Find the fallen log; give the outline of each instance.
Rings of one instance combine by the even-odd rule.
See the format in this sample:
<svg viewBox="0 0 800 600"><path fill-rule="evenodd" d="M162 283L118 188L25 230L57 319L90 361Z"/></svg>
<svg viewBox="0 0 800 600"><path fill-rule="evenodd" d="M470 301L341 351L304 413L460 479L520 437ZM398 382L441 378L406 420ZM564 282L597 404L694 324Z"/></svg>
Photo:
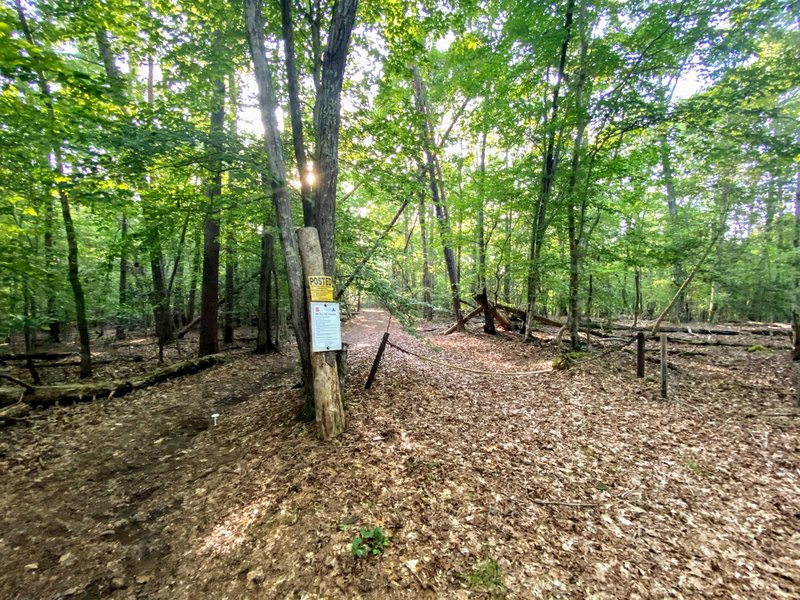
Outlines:
<svg viewBox="0 0 800 600"><path fill-rule="evenodd" d="M67 384L47 386L27 386L19 402L5 409L0 412L0 423L15 420L33 408L53 405L62 402L68 403L90 401L100 397L119 397L139 389L143 389L171 379L201 371L224 361L224 354L214 354L176 363L148 374L127 380L115 380L106 382ZM28 406L25 410L21 405Z"/></svg>
<svg viewBox="0 0 800 600"><path fill-rule="evenodd" d="M456 331L460 328L467 322L478 314L483 311L483 307L479 306L463 317L444 332L444 335L448 335Z"/></svg>
<svg viewBox="0 0 800 600"><path fill-rule="evenodd" d="M79 356L77 352L35 352L33 353L25 353L0 355L0 364L4 362L11 362L33 360L58 360L66 358Z"/></svg>

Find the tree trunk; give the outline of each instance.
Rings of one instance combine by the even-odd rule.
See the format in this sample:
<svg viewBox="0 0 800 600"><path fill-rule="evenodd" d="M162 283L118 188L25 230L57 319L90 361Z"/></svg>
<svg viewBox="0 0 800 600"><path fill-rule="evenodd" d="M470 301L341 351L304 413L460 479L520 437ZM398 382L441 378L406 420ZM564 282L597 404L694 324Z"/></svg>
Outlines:
<svg viewBox="0 0 800 600"><path fill-rule="evenodd" d="M299 88L293 32L292 9L292 0L280 0L282 23L282 33L284 40L284 52L292 133L292 137L301 189L301 196L304 226L315 226L316 220L314 201L306 152L304 137L301 105L299 95Z"/></svg>
<svg viewBox="0 0 800 600"><path fill-rule="evenodd" d="M258 326L256 354L274 353L277 349L273 341L271 317L272 308L271 303L272 288L273 252L273 236L265 232L262 237L262 245L259 290Z"/></svg>
<svg viewBox="0 0 800 600"><path fill-rule="evenodd" d="M216 106L212 109L210 121L210 135L211 141L209 150L212 154L210 165L212 174L206 189L206 196L209 202L204 225L204 238L203 267L201 293L201 320L199 346L199 355L215 354L219 350L218 321L219 273L219 256L220 252L219 235L220 231L219 208L216 204L216 199L220 196L222 183L221 172L221 161L219 157L222 142L221 138L224 132L224 107L225 87L221 79L214 82Z"/></svg>
<svg viewBox="0 0 800 600"><path fill-rule="evenodd" d="M794 361L800 360L800 266L797 262L800 261L800 173L797 173L795 182L794 209L793 254L793 291L792 314L792 320L794 335L794 345L792 357Z"/></svg>
<svg viewBox="0 0 800 600"><path fill-rule="evenodd" d="M186 310L185 321L187 323L194 321L194 316L196 301L197 286L200 273L201 263L201 244L195 239L193 257Z"/></svg>
<svg viewBox="0 0 800 600"><path fill-rule="evenodd" d="M323 57L321 84L317 94L315 105L316 158L315 162L316 176L315 199L316 220L322 252L325 275L333 276L335 269L335 222L336 194L338 175L338 145L339 141L341 92L350 38L355 19L358 0L338 0L334 3L326 50Z"/></svg>
<svg viewBox="0 0 800 600"><path fill-rule="evenodd" d="M23 329L26 358L26 365L32 380L35 385L39 385L41 382L38 372L35 367L32 357L34 348L33 339L33 335L31 327L31 321L34 316L35 311L29 287L29 282L26 277L22 282L23 294Z"/></svg>
<svg viewBox="0 0 800 600"><path fill-rule="evenodd" d="M317 431L319 438L326 441L334 438L345 430L345 417L335 350L329 352L312 352L311 359ZM301 228L297 232L305 282L309 277L321 274L324 268L318 233L315 228ZM306 283L306 294L310 299L310 289Z"/></svg>
<svg viewBox="0 0 800 600"><path fill-rule="evenodd" d="M310 339L308 333L308 317L306 311L305 286L292 213L292 208L286 184L286 173L281 141L275 112L277 108L270 69L266 58L263 21L261 15L260 0L244 0L246 34L254 69L258 90L259 107L264 131L265 150L269 158L269 170L264 179L268 181L277 219L290 297L293 327L300 355L305 391L307 413L314 409L314 400L311 367Z"/></svg>
<svg viewBox="0 0 800 600"><path fill-rule="evenodd" d="M673 236L678 236L678 210L674 184L674 174L671 162L669 143L666 134L661 136L659 149L661 159L662 173L667 199L668 210ZM688 318L688 313L685 294L680 292L675 303L675 316L678 322L686 322ZM673 283L678 290L685 278L683 264L676 256L673 266Z"/></svg>
<svg viewBox="0 0 800 600"><path fill-rule="evenodd" d="M451 246L452 240L449 218L445 205L443 189L437 176L434 148L436 147L424 90L418 68L414 67L412 71L416 105L418 111L423 117L423 142L426 166L433 202L441 237L446 268L451 290L453 317L459 331L463 330L461 315L459 281L455 257Z"/></svg>
<svg viewBox="0 0 800 600"><path fill-rule="evenodd" d="M127 215L123 211L121 225L120 256L119 267L118 310L117 323L115 333L115 339L119 341L126 339L126 335L125 331L127 320L127 298L128 252L127 246L128 224Z"/></svg>
<svg viewBox="0 0 800 600"><path fill-rule="evenodd" d="M230 224L226 237L225 254L225 285L226 295L225 299L224 322L223 341L231 344L234 340L234 326L235 296L234 292L235 284L235 264L233 244L233 237Z"/></svg>
<svg viewBox="0 0 800 600"><path fill-rule="evenodd" d="M583 90L587 80L586 63L588 48L588 40L585 34L585 0L581 3L578 26L581 37L581 46L577 80L574 97L575 111L578 115L566 193L567 197L567 215L570 265L569 278L569 293L568 326L570 337L570 345L573 351L580 349L579 328L579 280L582 261L582 247L586 208L586 189L580 193L581 199L577 202L577 175L580 164L580 150L583 143L583 137L588 121L582 114L583 106L582 102Z"/></svg>
<svg viewBox="0 0 800 600"><path fill-rule="evenodd" d="M53 154L55 162L56 187L62 212L68 247L68 276L73 293L76 312L77 329L79 333L81 362L80 373L81 378L90 377L92 372L90 342L84 295L79 276L78 253L78 246L70 209L69 199L63 182L66 178L62 157L61 142L53 142ZM44 98L51 127L54 133L56 129L56 122L53 101L48 82L45 78L42 70L36 72L41 93ZM31 46L35 46L21 2L17 0L16 6L24 37Z"/></svg>
<svg viewBox="0 0 800 600"><path fill-rule="evenodd" d="M432 292L432 284L430 268L428 236L426 221L427 208L425 204L425 195L422 186L423 181L420 181L418 216L420 227L420 236L423 266L422 282L423 292L423 305L422 309L423 313L423 318L427 321L431 321L433 317ZM419 174L422 175L421 169Z"/></svg>
<svg viewBox="0 0 800 600"><path fill-rule="evenodd" d="M55 278L53 272L55 265L53 246L53 204L51 196L48 193L45 202L45 221L44 246L46 269L46 282L47 286L46 295L46 306L48 321L48 338L51 343L60 343L60 325L57 317L56 290Z"/></svg>
<svg viewBox="0 0 800 600"><path fill-rule="evenodd" d="M560 88L564 81L568 50L571 36L575 0L568 0L565 12L564 29L556 81L553 92L546 124L546 145L542 169L541 184L534 211L531 232L531 239L529 257L529 270L527 280L527 288L528 320L526 324L525 341L532 339L533 319L540 280L540 258L548 223L547 212L552 194L552 186L556 170L556 154L557 120L560 106L559 102Z"/></svg>
<svg viewBox="0 0 800 600"><path fill-rule="evenodd" d="M636 327L638 323L638 320L641 314L642 305L641 286L641 271L639 267L636 267L635 272L635 288L634 311L634 317L633 326Z"/></svg>

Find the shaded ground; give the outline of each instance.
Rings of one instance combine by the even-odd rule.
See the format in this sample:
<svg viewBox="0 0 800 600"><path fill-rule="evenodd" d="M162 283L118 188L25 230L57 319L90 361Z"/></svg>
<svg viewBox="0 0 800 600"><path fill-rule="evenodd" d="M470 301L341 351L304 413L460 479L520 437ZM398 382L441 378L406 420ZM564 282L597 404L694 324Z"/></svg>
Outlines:
<svg viewBox="0 0 800 600"><path fill-rule="evenodd" d="M239 350L226 364L115 400L57 408L1 432L0 593L1 598L462 598L506 595L510 598L657 597L787 598L800 595L800 461L797 413L792 409L790 367L786 352L672 345L672 401L660 402L656 380L635 380L632 355L620 353L567 370L526 377L492 377L442 368L389 348L372 391L362 386L388 317L366 310L346 328L350 343L349 430L332 444L319 444L312 428L293 419L299 400L292 356L259 357ZM521 345L518 340L472 333L414 339L391 326L391 340L419 354L481 370L528 371L549 368L554 348ZM382 526L393 539L382 556L358 560L350 556L350 544L357 526ZM210 422L213 411L222 414L217 427Z"/></svg>

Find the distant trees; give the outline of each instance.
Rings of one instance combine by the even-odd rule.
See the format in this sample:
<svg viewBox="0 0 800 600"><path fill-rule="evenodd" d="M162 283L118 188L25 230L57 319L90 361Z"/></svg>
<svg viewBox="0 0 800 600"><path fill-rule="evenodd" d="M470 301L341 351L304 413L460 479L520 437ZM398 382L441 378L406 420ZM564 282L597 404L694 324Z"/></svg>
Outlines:
<svg viewBox="0 0 800 600"><path fill-rule="evenodd" d="M798 321L797 182L800 46L793 18L780 2L622 2L566 0L551 5L513 2L375 3L282 0L276 4L183 1L173 5L86 4L80 16L59 0L32 3L14 2L0 9L0 324L3 336L26 335L30 343L78 339L84 376L91 373L91 336L111 324L118 339L149 327L163 348L201 314L201 353L214 352L219 344L218 316L224 312L227 340L236 324L259 324L258 351L276 347L284 315L290 311L307 383L310 366L304 285L294 229L302 224L319 230L325 274L336 274L344 302L378 301L408 319L449 313L454 319L485 290L487 299L527 311L527 338L536 339L536 312L566 318L571 346L579 347L585 320L656 317L669 303L708 248L708 256L676 300L672 318ZM255 93L261 111L256 119L249 104Z"/></svg>

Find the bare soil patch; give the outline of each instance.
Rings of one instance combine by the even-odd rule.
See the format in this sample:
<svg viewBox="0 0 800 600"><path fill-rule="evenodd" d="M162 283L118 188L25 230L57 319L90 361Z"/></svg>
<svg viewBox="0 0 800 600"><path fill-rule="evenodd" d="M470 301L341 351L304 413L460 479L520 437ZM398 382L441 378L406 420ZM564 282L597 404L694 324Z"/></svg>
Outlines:
<svg viewBox="0 0 800 600"><path fill-rule="evenodd" d="M52 409L0 432L0 467L3 471L0 524L0 598L455 598L666 597L793 598L800 595L800 463L797 413L792 407L791 365L784 351L672 344L672 400L660 401L656 379L636 380L633 355L619 353L566 370L526 377L494 377L446 369L388 348L372 391L362 389L388 315L365 310L345 328L350 347L347 432L330 445L316 441L313 426L294 420L299 395L295 361L292 355L257 356L240 349L223 365L116 399ZM436 360L492 371L547 370L556 350L551 346L523 345L509 335L490 337L476 332L413 338L391 325L393 342ZM393 539L382 555L355 560L349 549L359 526L383 528ZM221 414L216 427L209 415Z"/></svg>

